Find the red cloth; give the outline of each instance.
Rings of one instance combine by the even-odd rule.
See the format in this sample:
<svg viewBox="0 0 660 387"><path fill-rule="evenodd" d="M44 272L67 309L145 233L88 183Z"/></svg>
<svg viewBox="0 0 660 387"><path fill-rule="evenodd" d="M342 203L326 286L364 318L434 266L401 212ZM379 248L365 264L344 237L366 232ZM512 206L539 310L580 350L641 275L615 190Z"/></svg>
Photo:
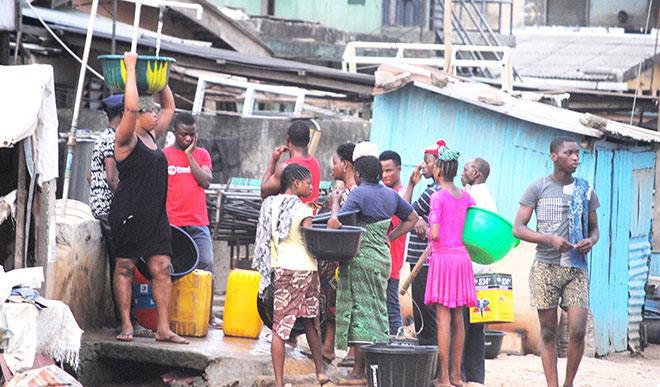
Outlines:
<svg viewBox="0 0 660 387"><path fill-rule="evenodd" d="M293 164L297 164L306 167L310 171L312 179L312 193L309 197L305 198L301 198L303 203L318 202L321 172L319 163L314 156L310 155L306 157L294 157L289 159L284 162L285 165Z"/></svg>
<svg viewBox="0 0 660 387"><path fill-rule="evenodd" d="M391 242L390 246L390 250L392 261L390 278L399 280L400 275L400 271L403 264L406 240L406 235L404 235L395 240ZM396 215L391 218L391 224L388 230L388 234L395 228L398 226L401 221ZM403 186L399 186L392 189L401 195L403 191Z"/></svg>
<svg viewBox="0 0 660 387"><path fill-rule="evenodd" d="M192 174L185 152L172 145L163 149L168 162L168 180L167 213L171 224L181 227L184 226L205 226L209 224L206 202L206 197L204 188L199 185ZM204 148L196 147L193 151L193 157L200 167L205 166L211 169L212 165L210 155Z"/></svg>

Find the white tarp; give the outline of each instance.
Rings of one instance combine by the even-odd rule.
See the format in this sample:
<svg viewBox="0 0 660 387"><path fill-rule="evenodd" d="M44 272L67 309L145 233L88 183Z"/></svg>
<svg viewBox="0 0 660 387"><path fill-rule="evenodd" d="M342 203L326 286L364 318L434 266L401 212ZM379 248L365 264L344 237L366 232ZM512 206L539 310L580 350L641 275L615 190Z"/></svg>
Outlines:
<svg viewBox="0 0 660 387"><path fill-rule="evenodd" d="M53 69L51 65L27 65L23 66L0 66L0 84L2 88L0 95L0 116L4 120L0 132L0 147L9 147L28 137L33 136L33 155L35 163L35 170L38 175L37 183L41 186L45 182L58 177L58 123L54 89L54 82Z"/></svg>

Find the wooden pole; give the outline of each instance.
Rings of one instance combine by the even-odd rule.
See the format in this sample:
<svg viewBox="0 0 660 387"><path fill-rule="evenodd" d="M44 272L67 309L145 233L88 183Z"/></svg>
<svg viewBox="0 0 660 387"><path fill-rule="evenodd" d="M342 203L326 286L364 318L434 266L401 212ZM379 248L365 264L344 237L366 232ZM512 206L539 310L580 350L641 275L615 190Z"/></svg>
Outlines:
<svg viewBox="0 0 660 387"><path fill-rule="evenodd" d="M405 295L408 289L426 261L428 256L430 252L430 246L427 247L416 263L411 272L401 287L399 291L400 295Z"/></svg>
<svg viewBox="0 0 660 387"><path fill-rule="evenodd" d="M24 253L25 237L26 212L27 196L27 172L26 161L24 151L24 140L17 144L17 150L19 154L18 165L18 181L17 190L16 213L16 226L14 262L14 269L23 268L23 263L25 259Z"/></svg>
<svg viewBox="0 0 660 387"><path fill-rule="evenodd" d="M445 57L444 66L444 70L446 74L451 74L452 41L452 0L444 0L444 13L443 20L444 24L443 28L444 36L444 43L445 49L444 53Z"/></svg>
<svg viewBox="0 0 660 387"><path fill-rule="evenodd" d="M317 150L320 141L321 135L321 129L316 120L312 119L311 121L313 125L310 128L310 141L308 147L308 151L310 155L314 156Z"/></svg>

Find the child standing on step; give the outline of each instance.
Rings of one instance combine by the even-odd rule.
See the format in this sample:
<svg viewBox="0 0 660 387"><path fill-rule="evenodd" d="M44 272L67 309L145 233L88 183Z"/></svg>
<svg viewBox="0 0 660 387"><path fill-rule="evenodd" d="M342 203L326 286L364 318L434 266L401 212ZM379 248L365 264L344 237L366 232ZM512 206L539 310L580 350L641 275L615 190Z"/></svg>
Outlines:
<svg viewBox="0 0 660 387"><path fill-rule="evenodd" d="M427 284L425 294L425 305L435 305L438 331L438 353L440 373L436 385L446 387L463 385L460 368L465 335L463 317L463 307L477 306L477 299L471 260L462 241L462 233L468 208L476 204L468 193L456 187L453 181L457 173L459 153L445 146L440 149L434 170L435 179L441 185L441 190L431 195L429 221L429 238L431 249ZM449 350L451 340L452 369L449 373Z"/></svg>
<svg viewBox="0 0 660 387"><path fill-rule="evenodd" d="M308 254L303 241L301 227L311 227L312 223L313 210L300 200L312 194L312 183L310 171L305 167L295 164L290 164L282 171L280 195L266 197L262 205L256 237L254 266L261 272L260 293L269 287L273 273L274 288L273 319L271 353L276 386L283 386L285 351L285 341L289 340L292 328L298 318L303 319L305 332L312 354L319 383L324 384L330 380L323 370L319 322L319 281L316 259Z"/></svg>

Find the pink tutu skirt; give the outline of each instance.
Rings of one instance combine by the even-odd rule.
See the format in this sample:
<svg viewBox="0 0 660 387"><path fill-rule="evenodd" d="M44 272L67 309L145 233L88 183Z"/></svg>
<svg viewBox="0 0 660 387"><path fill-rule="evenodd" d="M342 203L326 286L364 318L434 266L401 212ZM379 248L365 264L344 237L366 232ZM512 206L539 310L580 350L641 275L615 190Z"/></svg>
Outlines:
<svg viewBox="0 0 660 387"><path fill-rule="evenodd" d="M477 300L474 276L471 260L467 251L463 245L459 247L446 247L434 249L429 258L429 264L427 281L425 293L425 304L429 305L434 304L440 304L450 308L465 306L473 307L477 306Z"/></svg>

